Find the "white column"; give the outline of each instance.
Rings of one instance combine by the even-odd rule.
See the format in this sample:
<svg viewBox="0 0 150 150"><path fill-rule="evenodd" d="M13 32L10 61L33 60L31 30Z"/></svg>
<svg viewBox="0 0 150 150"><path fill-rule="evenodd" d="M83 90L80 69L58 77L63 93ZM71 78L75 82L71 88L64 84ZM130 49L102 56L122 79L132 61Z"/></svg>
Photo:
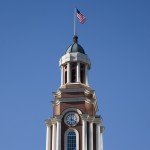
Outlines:
<svg viewBox="0 0 150 150"><path fill-rule="evenodd" d="M56 150L56 124L54 122L53 124L52 137L52 150Z"/></svg>
<svg viewBox="0 0 150 150"><path fill-rule="evenodd" d="M64 83L64 68L65 67L61 66L61 87Z"/></svg>
<svg viewBox="0 0 150 150"><path fill-rule="evenodd" d="M45 122L47 128L46 131L46 150L51 150L51 119L47 119Z"/></svg>
<svg viewBox="0 0 150 150"><path fill-rule="evenodd" d="M51 126L49 125L47 125L47 129L46 138L46 150L50 150L51 148Z"/></svg>
<svg viewBox="0 0 150 150"><path fill-rule="evenodd" d="M89 150L93 150L93 123L94 117L90 116L88 119L89 123Z"/></svg>
<svg viewBox="0 0 150 150"><path fill-rule="evenodd" d="M81 82L80 79L81 81L80 76L80 62L77 62L77 82Z"/></svg>
<svg viewBox="0 0 150 150"><path fill-rule="evenodd" d="M61 120L59 118L57 121L57 132L56 145L56 150L61 150Z"/></svg>
<svg viewBox="0 0 150 150"><path fill-rule="evenodd" d="M85 84L88 85L89 85L88 80L88 64L86 64L85 69Z"/></svg>
<svg viewBox="0 0 150 150"><path fill-rule="evenodd" d="M101 144L100 141L101 143L100 138L100 123L97 123L96 126L96 150L100 150L100 146Z"/></svg>
<svg viewBox="0 0 150 150"><path fill-rule="evenodd" d="M70 83L70 62L68 62L67 65L67 83Z"/></svg>
<svg viewBox="0 0 150 150"><path fill-rule="evenodd" d="M89 115L83 114L81 115L82 121L82 150L87 150L87 116Z"/></svg>
<svg viewBox="0 0 150 150"><path fill-rule="evenodd" d="M100 136L100 141L101 145L100 146L100 150L103 150L103 135L104 127L102 125L100 131L101 131Z"/></svg>

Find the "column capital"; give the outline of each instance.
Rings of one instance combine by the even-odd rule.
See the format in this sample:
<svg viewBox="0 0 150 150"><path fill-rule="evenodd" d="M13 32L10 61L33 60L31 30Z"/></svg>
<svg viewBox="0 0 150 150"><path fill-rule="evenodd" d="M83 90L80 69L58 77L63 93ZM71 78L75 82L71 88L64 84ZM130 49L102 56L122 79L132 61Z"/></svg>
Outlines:
<svg viewBox="0 0 150 150"><path fill-rule="evenodd" d="M63 115L55 115L55 120L59 122L60 122L63 117Z"/></svg>
<svg viewBox="0 0 150 150"><path fill-rule="evenodd" d="M89 116L88 118L88 122L93 123L94 123L94 121L95 117L93 116Z"/></svg>
<svg viewBox="0 0 150 150"><path fill-rule="evenodd" d="M101 116L97 116L94 121L95 124L99 124L102 125L102 117Z"/></svg>
<svg viewBox="0 0 150 150"><path fill-rule="evenodd" d="M56 118L51 118L51 122L53 124L51 125L56 124Z"/></svg>
<svg viewBox="0 0 150 150"><path fill-rule="evenodd" d="M105 129L105 127L103 126L100 127L100 132L103 133Z"/></svg>
<svg viewBox="0 0 150 150"><path fill-rule="evenodd" d="M81 114L81 116L80 114L81 118L83 121L87 121L89 115L87 114Z"/></svg>
<svg viewBox="0 0 150 150"><path fill-rule="evenodd" d="M101 121L97 118L95 118L94 122L97 126L98 124L101 125Z"/></svg>
<svg viewBox="0 0 150 150"><path fill-rule="evenodd" d="M45 122L46 126L51 126L52 124L51 119L46 119Z"/></svg>

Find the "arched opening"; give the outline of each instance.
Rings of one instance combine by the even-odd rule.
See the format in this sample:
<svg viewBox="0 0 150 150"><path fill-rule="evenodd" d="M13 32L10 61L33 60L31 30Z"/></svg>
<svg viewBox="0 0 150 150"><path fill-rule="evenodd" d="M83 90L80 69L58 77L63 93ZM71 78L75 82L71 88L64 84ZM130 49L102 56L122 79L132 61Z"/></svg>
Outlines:
<svg viewBox="0 0 150 150"><path fill-rule="evenodd" d="M69 128L71 129L68 129L65 133L65 150L79 150L79 134L77 130L75 129Z"/></svg>
<svg viewBox="0 0 150 150"><path fill-rule="evenodd" d="M64 68L64 82L66 85L67 81L67 65L65 65Z"/></svg>
<svg viewBox="0 0 150 150"><path fill-rule="evenodd" d="M77 81L76 74L76 70L77 64L75 63L71 63L71 82L74 83Z"/></svg>
<svg viewBox="0 0 150 150"><path fill-rule="evenodd" d="M82 64L80 66L80 75L81 83L85 83L85 66L86 65Z"/></svg>

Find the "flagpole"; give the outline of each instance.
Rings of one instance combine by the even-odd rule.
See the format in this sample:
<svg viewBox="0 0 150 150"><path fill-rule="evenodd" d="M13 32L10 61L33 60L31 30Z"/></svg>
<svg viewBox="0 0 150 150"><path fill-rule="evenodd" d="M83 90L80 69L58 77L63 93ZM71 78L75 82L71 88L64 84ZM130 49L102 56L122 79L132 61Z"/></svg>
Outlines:
<svg viewBox="0 0 150 150"><path fill-rule="evenodd" d="M75 7L74 14L74 35L76 35L76 9Z"/></svg>

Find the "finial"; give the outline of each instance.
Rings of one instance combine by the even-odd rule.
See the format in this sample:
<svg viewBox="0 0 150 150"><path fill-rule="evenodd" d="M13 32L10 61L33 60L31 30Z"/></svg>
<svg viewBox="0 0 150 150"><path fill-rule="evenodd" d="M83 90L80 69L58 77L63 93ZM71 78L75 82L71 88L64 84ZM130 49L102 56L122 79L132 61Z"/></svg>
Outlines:
<svg viewBox="0 0 150 150"><path fill-rule="evenodd" d="M78 43L78 36L76 35L74 35L73 40L74 43Z"/></svg>

